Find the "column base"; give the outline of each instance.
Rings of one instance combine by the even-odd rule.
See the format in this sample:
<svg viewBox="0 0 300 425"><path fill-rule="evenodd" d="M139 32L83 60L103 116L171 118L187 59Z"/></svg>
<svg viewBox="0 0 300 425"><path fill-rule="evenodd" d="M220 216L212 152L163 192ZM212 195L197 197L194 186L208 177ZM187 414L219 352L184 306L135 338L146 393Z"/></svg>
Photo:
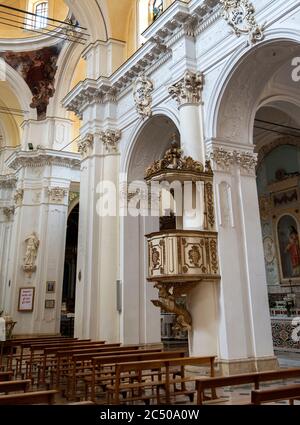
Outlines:
<svg viewBox="0 0 300 425"><path fill-rule="evenodd" d="M252 373L265 371L278 370L279 368L279 364L277 359L274 355L274 357L250 358L246 359L224 360L220 359L218 362L219 374L223 376L228 376L241 374L246 373Z"/></svg>

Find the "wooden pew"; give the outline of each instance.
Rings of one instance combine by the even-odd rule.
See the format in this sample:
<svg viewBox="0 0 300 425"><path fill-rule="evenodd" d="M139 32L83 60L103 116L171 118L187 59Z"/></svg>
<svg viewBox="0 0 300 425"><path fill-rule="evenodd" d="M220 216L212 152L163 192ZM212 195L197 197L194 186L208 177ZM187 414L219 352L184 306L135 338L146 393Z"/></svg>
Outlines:
<svg viewBox="0 0 300 425"><path fill-rule="evenodd" d="M32 344L23 344L21 345L25 348L29 348L30 350L30 356L27 364L26 377L26 378L31 379L32 379L32 368L35 356L39 353L39 357L44 354L44 350L48 348L56 349L58 350L60 349L79 346L80 347L85 345L91 342L90 340L75 340L70 342L65 342L63 341L59 343L58 342L54 343Z"/></svg>
<svg viewBox="0 0 300 425"><path fill-rule="evenodd" d="M56 385L58 389L59 387L61 373L65 368L69 371L70 366L69 364L70 360L74 354L95 353L100 352L119 350L120 348L120 343L109 344L105 344L99 343L97 344L87 344L83 346L79 346L65 347L58 350L53 348L45 350L44 354L43 363L43 378L42 382L45 382L45 372L47 365L47 358L49 355L52 356L51 361L51 383L53 384L55 378Z"/></svg>
<svg viewBox="0 0 300 425"><path fill-rule="evenodd" d="M55 396L58 392L54 390L49 390L51 391L31 392L20 394L0 396L0 405L33 405L38 404L53 405L55 402Z"/></svg>
<svg viewBox="0 0 300 425"><path fill-rule="evenodd" d="M110 348L119 347L120 345L119 343L113 344L105 344L105 341L100 341L96 342L90 342L82 344L78 343L78 344L65 345L57 347L58 346L44 348L43 353L40 358L37 362L37 368L39 369L38 376L38 381L40 378L40 371L39 366L41 366L42 372L42 383L45 383L46 375L47 363L50 355L52 366L55 366L58 359L61 360L61 356L59 356L59 353L66 353L67 351L78 350L106 349Z"/></svg>
<svg viewBox="0 0 300 425"><path fill-rule="evenodd" d="M129 363L134 362L135 364L142 361L150 361L158 359L161 361L165 359L176 358L180 357L181 358L185 356L185 350L176 350L178 351L166 352L156 352L152 353L142 352L142 351L138 353L121 355L116 358L115 356L109 357L94 357L92 360L92 375L90 378L86 378L86 387L90 384L91 388L91 397L92 401L96 401L96 392L95 394L96 385L100 384L106 387L108 380L111 384L115 381L116 377L116 371L117 363ZM104 368L110 367L110 374L105 373ZM154 374L147 375L150 376ZM87 393L86 396L87 399Z"/></svg>
<svg viewBox="0 0 300 425"><path fill-rule="evenodd" d="M149 350L142 348L139 346L124 346L119 348L119 350L87 353L73 354L70 363L70 368L68 377L67 388L67 396L72 399L75 397L77 386L77 382L79 379L84 380L85 384L85 399L88 399L88 392L89 388L92 384L92 376L94 368L95 363L93 361L95 357L97 360L110 358L117 359L122 358L130 356L144 355L157 353L161 353L163 351L160 349L149 349Z"/></svg>
<svg viewBox="0 0 300 425"><path fill-rule="evenodd" d="M20 354L16 355L15 358L18 358L19 356L23 357L23 349L20 344L31 343L31 344L38 343L47 342L49 343L53 341L58 341L58 342L66 340L71 340L71 338L62 337L58 336L53 336L55 337L49 337L23 338L13 339L5 342L5 346L9 348L10 348L10 355L9 353L7 364L7 369L12 368L13 364L12 363L14 359L14 348L16 351L19 347L20 349Z"/></svg>
<svg viewBox="0 0 300 425"><path fill-rule="evenodd" d="M214 374L214 356L204 357L185 357L176 358L172 357L172 352L170 352L170 359L160 359L149 361L144 361L121 363L116 363L115 381L114 385L107 386L107 399L108 403L121 404L120 393L134 392L134 390L138 390L139 394L124 398L123 402L131 402L141 400L146 401L152 399L156 399L158 404L160 404L160 396L159 389L164 387L165 391L166 404L170 404L171 396L186 395L191 399L195 391L185 389L186 382L194 382L196 378L190 377L186 377L184 370L185 366L197 366L210 363L211 373ZM137 373L138 379L138 383L122 383L122 375L131 372ZM154 380L143 382L143 376L153 369L159 370L159 372ZM149 395L143 394L143 390L153 388L154 394ZM174 375L174 368L180 368L180 376ZM179 392L175 387L176 383L182 386ZM175 386L172 393L171 386Z"/></svg>
<svg viewBox="0 0 300 425"><path fill-rule="evenodd" d="M28 392L31 386L31 381L29 380L21 380L17 381L14 381L0 382L0 394L6 394L14 392Z"/></svg>
<svg viewBox="0 0 300 425"><path fill-rule="evenodd" d="M12 371L9 371L5 372L0 372L0 382L10 381L12 378L14 374L14 372Z"/></svg>
<svg viewBox="0 0 300 425"><path fill-rule="evenodd" d="M218 388L234 386L239 386L247 384L253 384L255 389L258 390L260 386L260 383L271 381L291 379L300 377L300 368L293 368L291 369L286 369L273 371L259 372L247 374L235 375L231 376L210 378L206 377L200 378L196 378L197 402L198 405L202 405L204 401L204 391L207 389L215 390Z"/></svg>
<svg viewBox="0 0 300 425"><path fill-rule="evenodd" d="M251 396L251 403L255 405L259 405L265 403L270 403L285 400L289 400L291 406L293 405L295 400L300 400L300 385L289 385L291 386L280 387L269 389L260 390L256 390L252 391Z"/></svg>

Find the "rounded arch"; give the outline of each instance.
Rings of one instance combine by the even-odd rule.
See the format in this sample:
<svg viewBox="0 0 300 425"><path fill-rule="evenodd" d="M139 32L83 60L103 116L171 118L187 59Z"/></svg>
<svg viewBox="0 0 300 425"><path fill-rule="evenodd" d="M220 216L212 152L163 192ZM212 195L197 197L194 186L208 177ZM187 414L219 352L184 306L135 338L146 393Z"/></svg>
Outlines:
<svg viewBox="0 0 300 425"><path fill-rule="evenodd" d="M71 202L68 209L68 218L72 212L80 203L80 198L79 196L77 197L71 201Z"/></svg>
<svg viewBox="0 0 300 425"><path fill-rule="evenodd" d="M123 173L129 175L130 167L132 160L140 142L143 133L149 124L149 122L153 122L153 119L159 118L159 117L167 119L169 123L173 125L173 129L179 132L179 118L174 110L161 107L153 108L153 115L148 121L144 121L141 117L134 128L128 138L129 142L127 145L126 150L124 156L124 161L121 168ZM148 165L152 162L150 161L147 165Z"/></svg>
<svg viewBox="0 0 300 425"><path fill-rule="evenodd" d="M17 99L21 109L24 113L24 119L37 119L37 114L36 109L30 108L30 105L32 101L32 95L31 91L28 86L24 80L10 65L6 64L5 67L5 80L10 88Z"/></svg>
<svg viewBox="0 0 300 425"><path fill-rule="evenodd" d="M69 113L62 105L61 101L69 92L71 88L72 78L79 62L83 51L85 46L79 44L73 43L67 43L63 48L59 56L57 64L57 68L58 68L55 80L55 93L54 97L50 99L48 110L48 115L53 116L58 116L64 118L68 118Z"/></svg>
<svg viewBox="0 0 300 425"><path fill-rule="evenodd" d="M81 26L86 27L90 35L90 41L93 42L98 40L107 41L108 37L108 22L106 14L105 1L89 0L88 7L85 1L65 0L65 2L73 13L76 18L80 23Z"/></svg>
<svg viewBox="0 0 300 425"><path fill-rule="evenodd" d="M288 57L295 50L295 54L299 48L300 38L299 31L293 28L282 28L280 29L265 31L265 40L257 45L248 47L245 52L245 45L241 45L235 53L229 57L223 68L211 93L207 109L207 127L206 131L208 139L227 139L230 126L230 134L234 136L234 141L238 143L247 139L247 143L251 144L252 140L252 133L254 119L257 108L261 100L259 96L270 77L282 66L282 61L276 62L275 57L272 61L272 50L275 46L280 50L280 54L283 60ZM253 112L250 118L249 115L246 123L241 118L241 113L251 109ZM243 97L244 103L244 109L242 112L239 105L236 104L237 97ZM249 72L249 66L251 63L251 72ZM237 90L233 90L234 85ZM252 89L256 87L256 92ZM242 135L241 132L243 126Z"/></svg>

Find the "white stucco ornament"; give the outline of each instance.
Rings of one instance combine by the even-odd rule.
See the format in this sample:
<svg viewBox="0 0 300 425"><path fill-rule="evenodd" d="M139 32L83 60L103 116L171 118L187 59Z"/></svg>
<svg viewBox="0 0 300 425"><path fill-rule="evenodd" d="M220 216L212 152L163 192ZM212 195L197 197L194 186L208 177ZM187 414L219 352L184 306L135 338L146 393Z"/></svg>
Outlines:
<svg viewBox="0 0 300 425"><path fill-rule="evenodd" d="M223 6L223 15L227 23L232 27L234 31L237 36L241 36L243 34L249 35L250 44L254 44L259 41L261 41L264 37L263 30L264 32L264 26L259 26L256 20L255 15L255 9L253 5L250 1L246 0L219 0Z"/></svg>
<svg viewBox="0 0 300 425"><path fill-rule="evenodd" d="M36 264L35 266L39 246L40 242L35 232L33 232L25 241L27 245L26 249L26 253L24 258L23 269L25 272L29 274L29 278L36 270Z"/></svg>
<svg viewBox="0 0 300 425"><path fill-rule="evenodd" d="M137 111L142 117L152 117L152 94L154 87L152 80L145 75L141 73L134 83L134 99Z"/></svg>

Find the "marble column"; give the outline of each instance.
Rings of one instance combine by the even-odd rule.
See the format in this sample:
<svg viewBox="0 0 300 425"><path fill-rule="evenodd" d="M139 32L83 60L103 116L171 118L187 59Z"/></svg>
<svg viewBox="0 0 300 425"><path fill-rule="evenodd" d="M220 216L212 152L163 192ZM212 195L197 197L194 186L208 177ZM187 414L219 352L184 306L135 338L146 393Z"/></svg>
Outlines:
<svg viewBox="0 0 300 425"><path fill-rule="evenodd" d="M119 183L119 142L121 135L119 131L108 129L99 133L85 135L79 146L83 156L81 167L81 196L79 234L76 303L75 333L76 337L85 338L101 339L111 342L119 342L119 314L117 310L117 281L119 277L119 228L118 205L117 199ZM107 204L101 201L104 195L101 187L102 183L105 190L109 187L115 188L115 200L112 193L111 203L115 203L116 211L110 216L104 215Z"/></svg>
<svg viewBox="0 0 300 425"><path fill-rule="evenodd" d="M10 307L10 302L7 293L10 283L8 276L9 262L9 253L10 249L12 228L13 226L15 209L13 199L16 183L16 179L14 175L4 175L0 177L0 254L0 311L8 312Z"/></svg>
<svg viewBox="0 0 300 425"><path fill-rule="evenodd" d="M205 165L205 150L203 130L202 111L202 93L204 81L203 73L186 71L182 79L169 88L169 92L177 102L179 110L180 120L181 145L186 156L190 156ZM187 306L192 316L193 324L192 330L189 335L189 347L191 355L216 355L218 350L217 341L217 294L218 284L211 282L200 282L190 293L187 300ZM204 199L201 199L199 192L197 205L196 189L194 185L191 196L197 212L193 218L188 215L188 211L184 211L183 218L183 230L203 230L203 218L198 211L203 211L203 205Z"/></svg>
<svg viewBox="0 0 300 425"><path fill-rule="evenodd" d="M256 163L256 155L248 149L235 151L217 146L211 148L211 156L214 173L214 181L216 198L219 241L219 253L221 276L221 283L219 291L219 303L220 309L218 326L220 363L224 374L231 374L276 368L277 362L274 356L268 300L261 229L255 171Z"/></svg>

